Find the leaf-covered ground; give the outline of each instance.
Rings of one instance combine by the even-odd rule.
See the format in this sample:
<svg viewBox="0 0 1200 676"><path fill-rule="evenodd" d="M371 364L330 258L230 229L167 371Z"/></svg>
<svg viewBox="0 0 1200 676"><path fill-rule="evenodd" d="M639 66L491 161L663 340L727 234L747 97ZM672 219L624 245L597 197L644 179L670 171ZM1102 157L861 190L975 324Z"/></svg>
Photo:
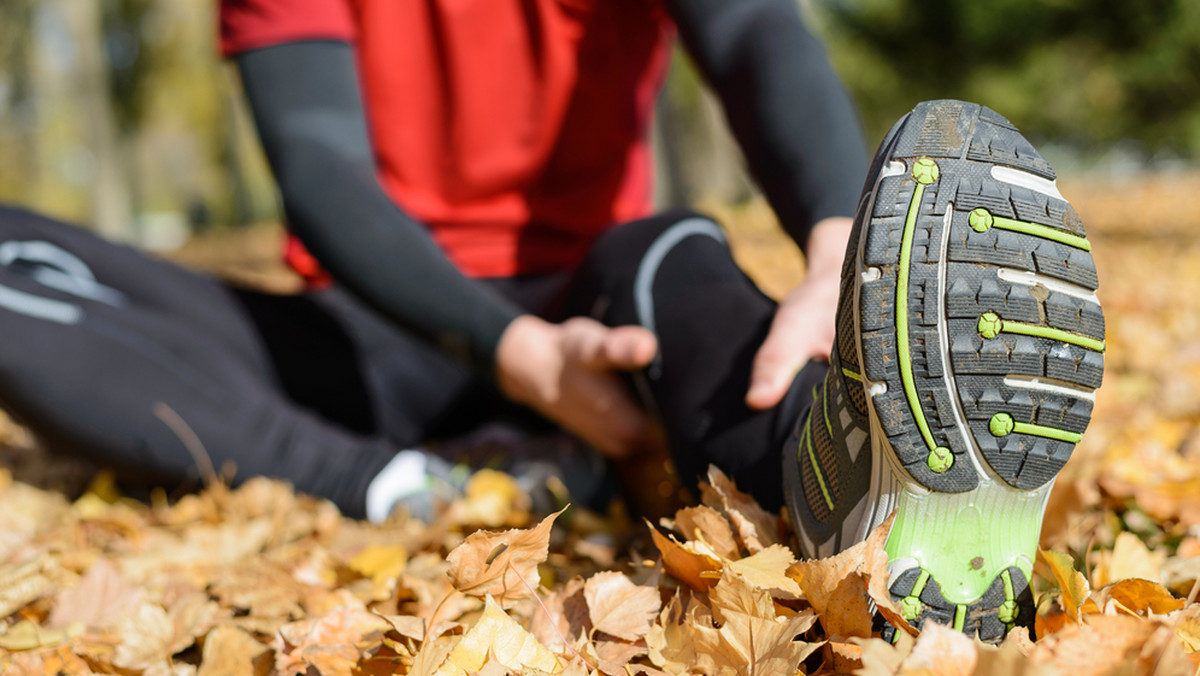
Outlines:
<svg viewBox="0 0 1200 676"><path fill-rule="evenodd" d="M829 560L796 562L786 525L713 471L698 503L654 523L571 508L543 520L509 476L486 471L473 477L466 494L428 524L398 518L380 527L342 518L332 506L265 479L231 490L217 484L197 495L140 503L121 497L102 473L79 498L71 480L91 471L31 451L26 432L1 421L0 492L0 670L20 674L561 674L1020 673L1195 673L1200 655L1200 428L1200 211L1186 207L1200 175L1066 183L1095 245L1107 320L1107 371L1090 430L1057 484L1048 512L1034 581L1040 607L1035 636L1018 629L1000 648L981 646L938 626L890 644L871 636L871 601L889 617L880 531L868 542ZM738 254L769 289L783 288L799 274L794 255L765 230L761 207L727 213Z"/></svg>

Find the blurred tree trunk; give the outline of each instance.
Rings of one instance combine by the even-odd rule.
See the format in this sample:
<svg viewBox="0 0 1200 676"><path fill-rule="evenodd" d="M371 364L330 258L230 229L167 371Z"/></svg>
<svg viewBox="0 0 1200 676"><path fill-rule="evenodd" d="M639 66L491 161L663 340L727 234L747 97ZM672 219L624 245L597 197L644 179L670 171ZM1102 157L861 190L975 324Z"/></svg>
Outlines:
<svg viewBox="0 0 1200 676"><path fill-rule="evenodd" d="M102 20L98 1L51 0L67 22L79 56L74 69L76 80L74 90L77 110L84 112L88 143L94 159L94 181L92 187L92 221L98 233L112 240L128 242L135 240L136 231L131 212L131 192L119 139L119 132L109 96L110 86Z"/></svg>

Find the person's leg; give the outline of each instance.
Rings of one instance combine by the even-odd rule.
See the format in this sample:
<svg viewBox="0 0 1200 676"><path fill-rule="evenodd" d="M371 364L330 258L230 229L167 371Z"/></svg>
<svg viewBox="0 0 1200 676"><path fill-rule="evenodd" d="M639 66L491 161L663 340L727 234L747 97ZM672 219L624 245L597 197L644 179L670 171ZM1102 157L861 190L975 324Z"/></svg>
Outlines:
<svg viewBox="0 0 1200 676"><path fill-rule="evenodd" d="M616 227L596 243L580 271L567 307L570 313L591 315L609 324L642 324L655 332L661 345L658 357L644 373L634 376L634 385L662 419L681 478L691 486L714 463L769 509L778 509L783 503L779 449L812 399L814 385L820 383L827 367L823 362L810 362L800 373L782 404L768 411L753 411L745 405L753 357L768 331L776 307L735 264L720 227L709 218L690 212L673 212Z"/></svg>
<svg viewBox="0 0 1200 676"><path fill-rule="evenodd" d="M271 357L245 307L230 290L214 280L142 256L77 229L21 211L0 209L0 315L5 337L0 343L0 401L51 445L84 453L121 469L124 477L172 485L233 464L235 482L259 475L287 478L300 490L332 499L350 514L363 514L366 484L392 457L397 449L380 438L352 433L289 400L277 383Z"/></svg>

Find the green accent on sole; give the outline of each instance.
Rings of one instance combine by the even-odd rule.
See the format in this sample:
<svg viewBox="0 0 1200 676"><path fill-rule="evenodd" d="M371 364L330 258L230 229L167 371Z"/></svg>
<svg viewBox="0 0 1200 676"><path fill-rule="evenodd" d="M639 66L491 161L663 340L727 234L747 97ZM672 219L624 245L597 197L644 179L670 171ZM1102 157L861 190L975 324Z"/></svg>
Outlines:
<svg viewBox="0 0 1200 676"><path fill-rule="evenodd" d="M1000 622L1011 626L1015 621L1018 613L1012 580L1009 571L1005 570L1001 575L1003 583L1005 596L1005 600L997 610L997 616Z"/></svg>
<svg viewBox="0 0 1200 676"><path fill-rule="evenodd" d="M953 628L957 631L963 631L965 624L965 619L967 607L968 606L960 604L956 608L954 623Z"/></svg>
<svg viewBox="0 0 1200 676"><path fill-rule="evenodd" d="M862 382L862 378L861 374L855 372L843 366L841 369L842 374L847 377L859 382Z"/></svg>
<svg viewBox="0 0 1200 676"><path fill-rule="evenodd" d="M979 208L970 212L968 219L970 227L977 232L982 233L992 227L994 220L991 214L985 209Z"/></svg>
<svg viewBox="0 0 1200 676"><path fill-rule="evenodd" d="M989 430L993 436L1002 437L1012 432L1015 427L1015 422L1011 415L1007 413L1000 412L993 415L989 422Z"/></svg>
<svg viewBox="0 0 1200 676"><path fill-rule="evenodd" d="M936 181L939 176L939 169L935 161L927 157L922 157L915 161L911 174L914 180L919 184L930 184Z"/></svg>
<svg viewBox="0 0 1200 676"><path fill-rule="evenodd" d="M1082 440L1082 434L1045 426L1030 423L1016 422L1009 414L1001 412L994 414L989 422L989 430L995 437L1002 437L1012 433L1023 434L1053 439L1070 443L1077 444Z"/></svg>
<svg viewBox="0 0 1200 676"><path fill-rule="evenodd" d="M916 493L906 490L900 492L894 521L884 548L891 561L913 559L931 579L937 581L943 597L952 604L970 604L979 600L1003 572L1015 565L1028 579L1032 574L1032 562L1035 555L1048 485L1032 491L1018 491L999 484L984 484L972 490L961 493Z"/></svg>
<svg viewBox="0 0 1200 676"><path fill-rule="evenodd" d="M927 466L935 473L943 473L949 470L954 464L954 456L951 450L942 446L933 449L927 457Z"/></svg>
<svg viewBox="0 0 1200 676"><path fill-rule="evenodd" d="M1096 339L1056 328L1001 319L995 312L986 312L980 317L977 328L980 334L984 339L992 339L1002 332L1049 339L1070 344L1101 353L1105 352L1105 341Z"/></svg>
<svg viewBox="0 0 1200 676"><path fill-rule="evenodd" d="M986 312L980 317L977 328L982 338L989 339L996 337L999 333L1003 331L1004 322L1000 319L998 315L992 312Z"/></svg>
<svg viewBox="0 0 1200 676"><path fill-rule="evenodd" d="M817 480L827 506L831 513L834 511L834 506L833 501L817 460L811 439L811 420L812 412L810 407L807 418L804 424L805 428L805 432L800 443L801 449L807 448L807 452L808 458Z"/></svg>
<svg viewBox="0 0 1200 676"><path fill-rule="evenodd" d="M987 209L977 208L971 212L968 218L969 223L973 230L982 233L993 227L1047 239L1085 251L1091 252L1091 243L1084 237L1065 232L1049 226L993 215Z"/></svg>
<svg viewBox="0 0 1200 676"><path fill-rule="evenodd" d="M930 576L929 571L921 570L920 574L908 596L904 597L901 602L901 614L907 620L911 621L916 619L920 615L923 610L923 604L919 599Z"/></svg>
<svg viewBox="0 0 1200 676"><path fill-rule="evenodd" d="M915 225L926 184L937 178L936 163L926 158L922 158L914 164L913 175L918 182L912 195L903 230L897 273L895 310L896 316L897 358L903 388L915 421L926 444L931 451L937 448L921 407L915 387L909 341L908 297L910 268Z"/></svg>

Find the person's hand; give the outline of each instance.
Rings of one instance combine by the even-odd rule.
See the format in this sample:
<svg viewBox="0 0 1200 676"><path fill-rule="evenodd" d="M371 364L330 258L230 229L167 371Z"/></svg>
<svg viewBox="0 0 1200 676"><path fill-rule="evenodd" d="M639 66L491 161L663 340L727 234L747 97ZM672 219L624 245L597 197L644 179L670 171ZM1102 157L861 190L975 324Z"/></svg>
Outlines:
<svg viewBox="0 0 1200 676"><path fill-rule="evenodd" d="M842 261L853 222L848 218L831 218L819 221L810 233L806 250L808 269L804 282L790 293L779 305L767 337L757 353L753 364L750 386L745 401L751 409L762 410L775 406L781 401L799 370L812 358L829 358L835 335L835 325Z"/></svg>
<svg viewBox="0 0 1200 676"><path fill-rule="evenodd" d="M657 340L651 332L640 326L608 327L592 319L577 317L556 325L530 315L523 315L514 320L503 333L496 350L496 374L499 387L508 398L531 407L612 458L621 459L646 450L661 451L664 446L661 434L645 412L632 398L616 372L637 370L649 364L657 352Z"/></svg>

